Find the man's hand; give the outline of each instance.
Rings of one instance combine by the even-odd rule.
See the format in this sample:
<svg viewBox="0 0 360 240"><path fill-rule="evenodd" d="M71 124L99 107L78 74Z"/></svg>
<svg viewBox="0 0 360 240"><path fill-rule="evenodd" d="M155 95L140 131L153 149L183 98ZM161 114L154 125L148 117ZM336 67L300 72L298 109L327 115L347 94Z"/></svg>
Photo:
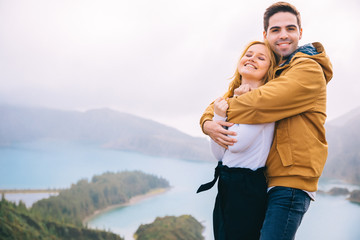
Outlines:
<svg viewBox="0 0 360 240"><path fill-rule="evenodd" d="M233 145L236 141L236 139L226 136L229 135L235 136L236 134L235 132L224 129L223 126L229 127L233 125L233 123L231 123L223 121L213 121L207 120L203 125L203 129L206 134L218 144L223 147L227 149L229 145Z"/></svg>

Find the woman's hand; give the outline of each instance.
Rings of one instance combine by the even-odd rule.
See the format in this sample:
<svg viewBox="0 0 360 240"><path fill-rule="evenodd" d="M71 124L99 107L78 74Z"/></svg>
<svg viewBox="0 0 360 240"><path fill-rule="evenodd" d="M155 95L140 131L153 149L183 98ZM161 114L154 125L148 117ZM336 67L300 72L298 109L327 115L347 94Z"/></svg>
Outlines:
<svg viewBox="0 0 360 240"><path fill-rule="evenodd" d="M234 91L234 96L239 96L252 90L253 89L249 86L251 85L245 84L240 85L238 88L237 87Z"/></svg>
<svg viewBox="0 0 360 240"><path fill-rule="evenodd" d="M214 103L214 112L218 115L222 117L226 117L226 112L228 108L228 104L226 100L224 98L220 97L221 98L216 99Z"/></svg>

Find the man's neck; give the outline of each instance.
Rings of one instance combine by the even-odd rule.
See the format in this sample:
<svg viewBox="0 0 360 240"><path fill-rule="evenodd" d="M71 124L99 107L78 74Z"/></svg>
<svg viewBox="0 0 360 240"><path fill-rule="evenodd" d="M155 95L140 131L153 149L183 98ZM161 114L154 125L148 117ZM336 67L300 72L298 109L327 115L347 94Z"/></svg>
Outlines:
<svg viewBox="0 0 360 240"><path fill-rule="evenodd" d="M297 47L297 49L289 55L285 57L280 56L280 60L281 59L279 63L279 66L282 66L285 62L289 60L289 58L291 58L295 52L296 53L298 51L299 47Z"/></svg>
<svg viewBox="0 0 360 240"><path fill-rule="evenodd" d="M288 57L286 58L281 58L281 62L280 60L279 65L280 66L285 63L288 59Z"/></svg>

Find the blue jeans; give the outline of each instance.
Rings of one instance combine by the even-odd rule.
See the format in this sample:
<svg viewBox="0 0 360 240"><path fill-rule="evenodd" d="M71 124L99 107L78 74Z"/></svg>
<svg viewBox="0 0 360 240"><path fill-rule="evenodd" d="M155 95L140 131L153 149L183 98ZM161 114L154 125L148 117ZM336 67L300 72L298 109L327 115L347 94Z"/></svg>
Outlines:
<svg viewBox="0 0 360 240"><path fill-rule="evenodd" d="M273 187L268 193L268 198L266 214L264 222L262 227L261 232L260 240L291 240L295 239L295 235L304 215L308 209L310 204L310 198L307 193L301 190L292 188L284 187Z"/></svg>

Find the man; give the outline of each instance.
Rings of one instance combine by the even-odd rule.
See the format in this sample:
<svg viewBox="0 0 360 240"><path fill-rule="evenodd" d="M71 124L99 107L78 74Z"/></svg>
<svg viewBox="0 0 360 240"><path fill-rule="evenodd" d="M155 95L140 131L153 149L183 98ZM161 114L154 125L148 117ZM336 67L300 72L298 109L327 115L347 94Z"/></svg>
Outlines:
<svg viewBox="0 0 360 240"><path fill-rule="evenodd" d="M201 118L200 123L204 133L208 135L216 142L225 147L233 144L234 139L228 136L236 134L223 128L223 126L230 126L234 123L251 124L258 124L276 121L276 127L273 144L267 160L268 198L266 217L261 232L261 240L270 240L293 239L304 215L309 207L310 199L314 200L318 181L323 169L327 156L327 145L324 125L326 117L326 85L332 77L332 66L321 44L317 43L309 44L298 48L298 42L302 36L302 32L300 15L294 6L284 2L279 2L270 6L264 13L264 38L281 61L276 73L277 77L258 89L254 89L247 93L227 100L229 107L227 112L228 122L217 121L211 121L213 114L213 104L208 107Z"/></svg>

